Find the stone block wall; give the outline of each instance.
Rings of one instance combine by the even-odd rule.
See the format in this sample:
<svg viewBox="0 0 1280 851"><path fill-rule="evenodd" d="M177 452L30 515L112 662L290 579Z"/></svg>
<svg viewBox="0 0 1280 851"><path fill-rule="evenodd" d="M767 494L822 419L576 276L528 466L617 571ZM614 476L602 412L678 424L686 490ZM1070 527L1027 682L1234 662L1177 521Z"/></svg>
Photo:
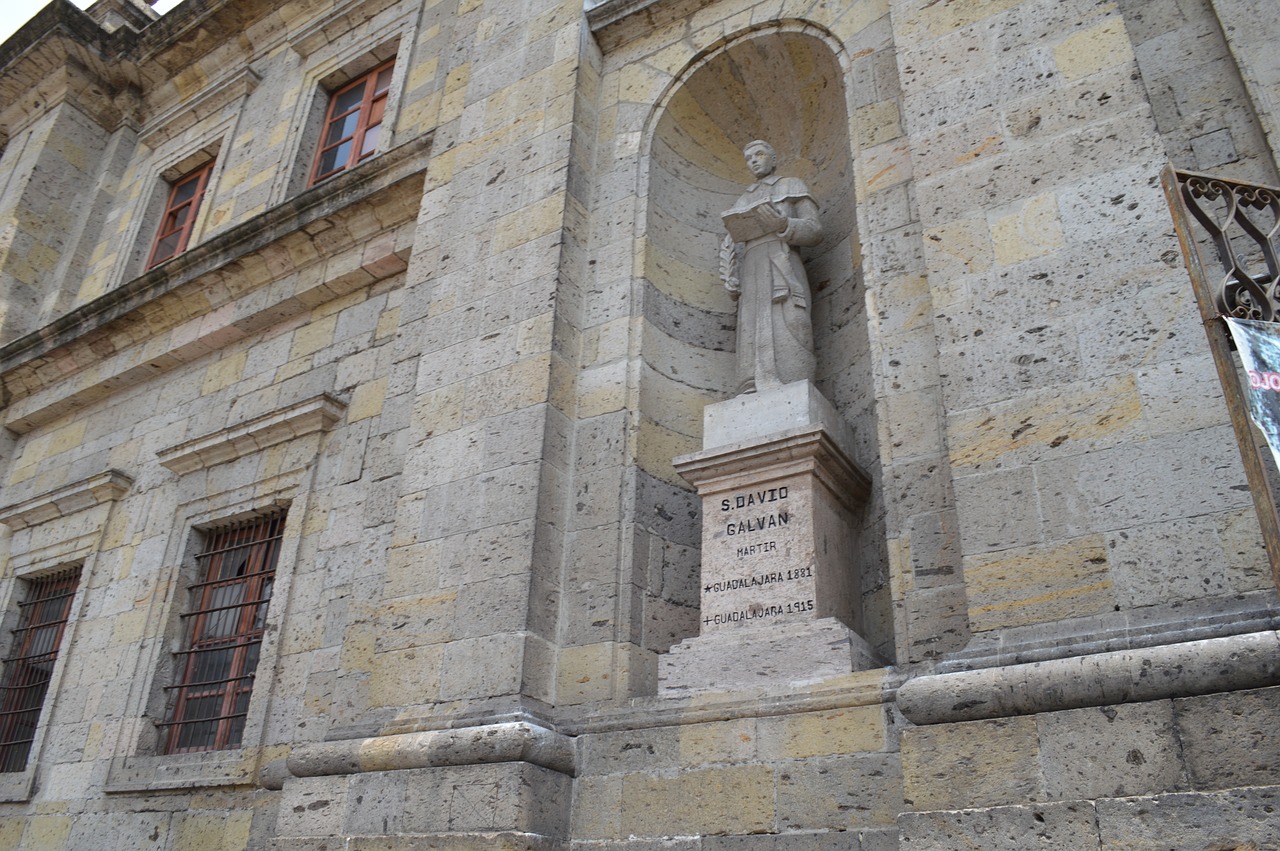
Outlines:
<svg viewBox="0 0 1280 851"><path fill-rule="evenodd" d="M1034 715L913 728L902 734L904 792L910 812L900 817L902 848L954 848L972 842L985 849L1065 848L1082 849L1196 847L1268 847L1278 841L1272 813L1280 788L1268 729L1274 722L1278 693L1272 688L1157 701L1090 707ZM953 782L961 774L972 779L963 785Z"/></svg>
<svg viewBox="0 0 1280 851"><path fill-rule="evenodd" d="M194 0L145 27L108 33L60 0L22 45L0 47L0 581L0 623L11 624L29 579L75 564L82 576L28 767L0 774L0 848L298 849L381 848L783 851L846 849L1267 847L1275 844L1277 669L1268 656L1280 615L1238 453L1157 181L1164 160L1266 182L1276 175L1271 61L1247 0L848 0L606 0L585 10L577 0ZM700 503L671 460L701 447L703 407L732 393L734 307L717 278L718 216L749 180L739 148L757 136L774 140L783 172L804 177L821 204L826 240L804 256L813 289L819 388L854 429L853 454L872 482L850 565L863 589L855 622L888 668L677 696L657 694L658 656L700 632ZM288 508L281 557L241 748L165 756L159 745L201 533L226 521ZM328 90L394 56L395 70L379 155L315 188L304 186ZM167 181L216 161L189 250L152 271L143 269ZM920 684L967 676L964 697L920 713Z"/></svg>

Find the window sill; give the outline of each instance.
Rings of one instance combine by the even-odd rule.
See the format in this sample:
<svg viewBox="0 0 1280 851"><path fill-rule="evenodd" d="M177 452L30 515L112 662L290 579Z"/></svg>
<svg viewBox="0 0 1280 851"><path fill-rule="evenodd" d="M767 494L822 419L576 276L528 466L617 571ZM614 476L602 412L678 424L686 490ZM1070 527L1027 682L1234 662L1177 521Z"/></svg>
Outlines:
<svg viewBox="0 0 1280 851"><path fill-rule="evenodd" d="M109 765L105 791L109 793L133 792L226 786L256 785L257 759L252 751L237 750L213 751L168 755L120 757L113 759Z"/></svg>
<svg viewBox="0 0 1280 851"><path fill-rule="evenodd" d="M23 771L0 773L0 803L24 802L30 800L33 790L36 771L35 766L30 766Z"/></svg>

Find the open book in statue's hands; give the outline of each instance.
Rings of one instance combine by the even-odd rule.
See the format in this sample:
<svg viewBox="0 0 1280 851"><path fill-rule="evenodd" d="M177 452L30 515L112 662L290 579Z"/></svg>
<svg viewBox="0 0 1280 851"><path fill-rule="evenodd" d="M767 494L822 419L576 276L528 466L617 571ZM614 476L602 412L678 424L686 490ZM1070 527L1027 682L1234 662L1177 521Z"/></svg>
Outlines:
<svg viewBox="0 0 1280 851"><path fill-rule="evenodd" d="M767 200L746 208L734 208L722 213L722 220L727 231L734 241L741 243L779 233L786 223L786 218Z"/></svg>

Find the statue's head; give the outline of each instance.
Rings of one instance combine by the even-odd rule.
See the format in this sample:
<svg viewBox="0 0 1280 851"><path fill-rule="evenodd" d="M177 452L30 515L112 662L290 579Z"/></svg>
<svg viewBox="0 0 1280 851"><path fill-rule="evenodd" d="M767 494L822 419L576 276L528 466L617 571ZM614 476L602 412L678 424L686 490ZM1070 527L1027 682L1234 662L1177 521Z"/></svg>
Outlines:
<svg viewBox="0 0 1280 851"><path fill-rule="evenodd" d="M746 145L743 150L744 157L749 169L756 178L760 179L772 174L776 167L776 151L768 142L761 140L754 140Z"/></svg>

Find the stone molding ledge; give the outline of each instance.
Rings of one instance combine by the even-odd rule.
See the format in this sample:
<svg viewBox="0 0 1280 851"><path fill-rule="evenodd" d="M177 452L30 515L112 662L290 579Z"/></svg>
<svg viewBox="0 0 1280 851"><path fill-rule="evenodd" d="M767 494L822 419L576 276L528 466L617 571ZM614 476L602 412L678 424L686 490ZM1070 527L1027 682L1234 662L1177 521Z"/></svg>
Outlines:
<svg viewBox="0 0 1280 851"><path fill-rule="evenodd" d="M573 739L548 729L526 722L509 722L482 726L437 730L343 741L303 744L294 749L287 759L288 772L294 777L312 777L422 768L517 762L525 762L572 776L577 772ZM263 782L269 789L276 770L264 770Z"/></svg>
<svg viewBox="0 0 1280 851"><path fill-rule="evenodd" d="M341 419L346 409L345 403L327 394L321 394L247 421L157 452L161 465L179 474L184 474L236 459L291 439L326 430Z"/></svg>
<svg viewBox="0 0 1280 851"><path fill-rule="evenodd" d="M70 484L38 496L0 508L0 522L15 531L51 520L67 516L105 502L119 500L134 482L129 476L117 470L108 470L99 474Z"/></svg>
<svg viewBox="0 0 1280 851"><path fill-rule="evenodd" d="M853 511L869 495L871 484L869 476L844 453L830 434L819 424L785 430L762 440L727 445L677 457L671 462L676 471L699 489L699 493L763 483L810 470L840 500Z"/></svg>
<svg viewBox="0 0 1280 851"><path fill-rule="evenodd" d="M897 706L904 716L917 725L940 724L1051 712L1087 707L1159 700L1280 685L1280 632L1265 631L1140 649L1111 652L995 668L919 676L904 683L897 689Z"/></svg>

